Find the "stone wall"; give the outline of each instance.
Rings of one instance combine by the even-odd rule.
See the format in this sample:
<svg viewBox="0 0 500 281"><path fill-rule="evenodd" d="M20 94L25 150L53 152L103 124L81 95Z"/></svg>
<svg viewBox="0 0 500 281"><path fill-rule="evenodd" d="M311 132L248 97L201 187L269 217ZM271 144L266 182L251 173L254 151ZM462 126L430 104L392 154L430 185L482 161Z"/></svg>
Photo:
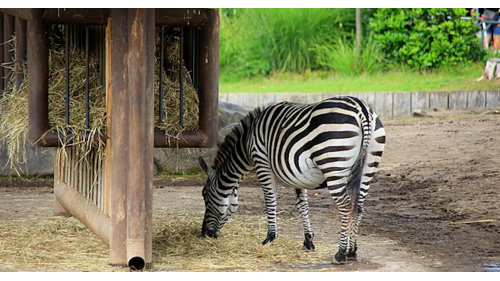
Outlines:
<svg viewBox="0 0 500 281"><path fill-rule="evenodd" d="M362 99L368 102L380 116L400 116L409 114L415 110L435 109L454 109L477 108L491 108L500 107L500 90L475 90L473 91L427 92L426 91L412 92L374 92L352 93L267 93L263 94L243 93L226 93L220 94L220 101L241 105L249 109L257 107L264 107L270 104L282 101L287 101L299 103L311 103L320 101L324 99L336 96L354 96Z"/></svg>

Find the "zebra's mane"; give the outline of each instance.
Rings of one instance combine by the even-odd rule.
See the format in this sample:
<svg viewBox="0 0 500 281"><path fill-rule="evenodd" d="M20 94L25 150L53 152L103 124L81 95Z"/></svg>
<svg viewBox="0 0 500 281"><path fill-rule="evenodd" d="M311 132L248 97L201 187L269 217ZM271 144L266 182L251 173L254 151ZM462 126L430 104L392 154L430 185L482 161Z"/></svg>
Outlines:
<svg viewBox="0 0 500 281"><path fill-rule="evenodd" d="M225 161L235 147L237 143L240 138L245 137L252 125L257 116L262 112L261 108L256 108L255 110L248 113L238 124L233 127L229 133L227 133L223 141L218 143L218 150L215 157L213 164L213 168L217 169L222 166Z"/></svg>

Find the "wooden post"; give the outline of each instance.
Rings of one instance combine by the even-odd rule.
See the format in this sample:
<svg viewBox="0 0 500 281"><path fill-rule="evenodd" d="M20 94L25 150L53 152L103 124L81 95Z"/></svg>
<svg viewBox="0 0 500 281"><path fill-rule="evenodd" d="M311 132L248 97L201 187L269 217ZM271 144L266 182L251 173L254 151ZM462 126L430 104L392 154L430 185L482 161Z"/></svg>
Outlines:
<svg viewBox="0 0 500 281"><path fill-rule="evenodd" d="M141 269L151 264L152 260L152 198L153 164L153 109L154 49L154 42L155 14L154 9L113 9L111 13L111 43L107 54L111 54L109 60L108 102L110 146L109 164L110 186L110 208L111 226L110 249L110 263L118 265L126 264L132 268Z"/></svg>

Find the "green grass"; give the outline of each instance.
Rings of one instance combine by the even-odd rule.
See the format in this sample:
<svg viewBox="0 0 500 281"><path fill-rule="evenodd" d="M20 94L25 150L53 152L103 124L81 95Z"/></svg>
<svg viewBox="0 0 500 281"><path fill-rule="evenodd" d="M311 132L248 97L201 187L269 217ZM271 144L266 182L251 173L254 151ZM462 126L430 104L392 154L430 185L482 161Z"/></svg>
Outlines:
<svg viewBox="0 0 500 281"><path fill-rule="evenodd" d="M284 73L274 73L266 77L261 77L238 79L222 70L220 77L220 93L259 93L282 92L375 92L402 91L445 91L468 90L485 90L500 89L500 82L497 80L476 82L475 79L481 76L484 69L484 64L478 63L470 65L458 67L451 69L442 69L426 73L408 70L395 70L357 76L349 76L337 75L326 72L306 72L302 74Z"/></svg>

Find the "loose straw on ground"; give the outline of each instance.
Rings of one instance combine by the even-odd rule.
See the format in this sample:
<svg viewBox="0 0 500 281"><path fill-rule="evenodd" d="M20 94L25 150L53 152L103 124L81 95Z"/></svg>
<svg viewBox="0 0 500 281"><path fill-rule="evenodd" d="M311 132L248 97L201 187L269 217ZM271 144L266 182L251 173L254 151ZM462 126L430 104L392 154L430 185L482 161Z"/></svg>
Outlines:
<svg viewBox="0 0 500 281"><path fill-rule="evenodd" d="M235 215L225 226L219 239L203 238L201 234L202 213L178 213L158 210L154 213L153 226L153 267L150 271L289 271L314 270L335 271L336 267L330 264L336 246L316 242L316 252L307 252L302 249L302 240L290 238L282 234L271 246L263 246L261 242L267 232L265 216L247 215ZM0 253L1 261L0 270L27 271L37 270L44 271L123 271L128 269L113 267L108 265L109 250L104 243L74 218L46 216L34 216L15 220L0 222ZM315 268L320 263L322 268Z"/></svg>

